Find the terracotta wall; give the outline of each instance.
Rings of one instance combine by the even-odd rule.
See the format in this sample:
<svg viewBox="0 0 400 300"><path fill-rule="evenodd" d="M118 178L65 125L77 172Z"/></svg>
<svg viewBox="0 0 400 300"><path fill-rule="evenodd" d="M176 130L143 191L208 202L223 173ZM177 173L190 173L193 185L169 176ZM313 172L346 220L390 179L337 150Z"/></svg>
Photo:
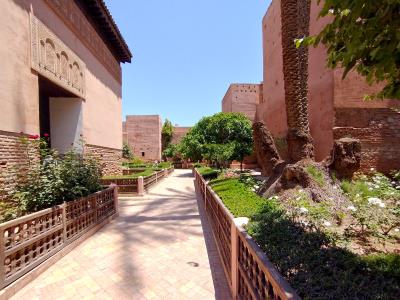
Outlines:
<svg viewBox="0 0 400 300"><path fill-rule="evenodd" d="M262 85L258 84L231 84L228 89L222 101L222 112L240 112L244 114L252 121L254 121L257 106L260 102L262 98Z"/></svg>
<svg viewBox="0 0 400 300"><path fill-rule="evenodd" d="M264 121L275 137L279 149L284 157L286 154L286 143L285 139L287 131L286 109L284 91L283 63L282 52L281 19L280 0L273 0L262 22L263 32L263 60L264 68L263 90L264 90L262 103L258 106L257 113L258 118ZM309 101L310 127L316 149L316 156L318 160L323 159L330 151L333 141L332 129L333 125L333 72L325 67L326 53L322 46L315 48L310 48L309 57ZM312 2L311 19L310 33L315 34L325 21L316 19L318 12L315 2Z"/></svg>
<svg viewBox="0 0 400 300"><path fill-rule="evenodd" d="M334 138L345 136L352 136L358 138L362 141L363 165L364 170L374 167L386 171L391 168L400 168L400 150L393 149L391 142L398 141L398 113L387 108L392 107L399 107L399 101L390 100L365 102L363 96L378 90L380 86L369 86L364 79L355 73L350 73L345 80L342 80L342 69L331 70L326 67L326 49L322 46L318 47L309 49L309 75L308 86L310 125L315 147L317 160L322 160L329 154ZM257 109L257 117L265 122L275 137L279 149L285 157L286 145L285 138L287 129L285 109L281 38L280 0L273 0L262 22L263 30L264 85L263 90L263 100ZM312 1L311 11L310 34L316 34L330 20L317 18L319 10L316 1ZM377 124L378 120L382 124L379 128L370 124Z"/></svg>
<svg viewBox="0 0 400 300"><path fill-rule="evenodd" d="M126 130L128 142L131 146L133 150L135 157L145 160L150 161L161 160L161 133L162 125L160 116L156 115L128 115L126 118Z"/></svg>
<svg viewBox="0 0 400 300"><path fill-rule="evenodd" d="M191 128L192 127L181 127L175 126L174 129L171 143L174 144L178 144L186 134Z"/></svg>
<svg viewBox="0 0 400 300"><path fill-rule="evenodd" d="M121 128L122 120L121 85L99 61L83 43L65 24L43 0L1 0L0 5L1 16L0 21L0 55L2 63L0 70L0 97L2 108L2 118L0 118L0 130L15 132L25 132L31 134L39 134L38 79L36 72L31 69L30 56L30 24L29 13L32 6L33 14L42 22L70 48L86 65L86 98L83 104L83 133L86 143L118 149L122 149L122 132Z"/></svg>

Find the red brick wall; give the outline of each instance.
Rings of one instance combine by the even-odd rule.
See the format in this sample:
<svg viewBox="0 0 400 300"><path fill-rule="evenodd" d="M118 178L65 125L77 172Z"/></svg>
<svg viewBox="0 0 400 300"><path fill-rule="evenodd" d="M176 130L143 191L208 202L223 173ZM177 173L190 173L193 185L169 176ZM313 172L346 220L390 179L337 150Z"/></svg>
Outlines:
<svg viewBox="0 0 400 300"><path fill-rule="evenodd" d="M103 175L118 175L122 174L122 150L105 147L95 145L85 144L85 150L84 154L93 157L97 159L102 169Z"/></svg>

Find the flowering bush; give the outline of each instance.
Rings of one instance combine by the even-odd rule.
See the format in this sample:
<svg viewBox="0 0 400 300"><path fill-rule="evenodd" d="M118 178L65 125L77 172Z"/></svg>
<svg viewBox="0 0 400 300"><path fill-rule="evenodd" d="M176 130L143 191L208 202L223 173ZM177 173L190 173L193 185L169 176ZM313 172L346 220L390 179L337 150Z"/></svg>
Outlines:
<svg viewBox="0 0 400 300"><path fill-rule="evenodd" d="M48 147L46 139L40 139L31 137L36 141L40 155L40 159L32 162L26 171L19 174L16 185L11 193L12 197L18 204L20 210L24 213L33 212L60 204L65 201L75 200L77 198L86 196L101 189L100 179L101 177L101 171L97 162L90 158L85 158L71 150L71 151L62 156Z"/></svg>
<svg viewBox="0 0 400 300"><path fill-rule="evenodd" d="M399 183L396 179L392 180L380 173L376 173L371 176L361 175L354 182L343 181L342 188L349 198L353 205L347 209L354 218L356 222L350 225L348 229L348 233L360 233L364 235L369 235L386 236L400 226L400 187Z"/></svg>

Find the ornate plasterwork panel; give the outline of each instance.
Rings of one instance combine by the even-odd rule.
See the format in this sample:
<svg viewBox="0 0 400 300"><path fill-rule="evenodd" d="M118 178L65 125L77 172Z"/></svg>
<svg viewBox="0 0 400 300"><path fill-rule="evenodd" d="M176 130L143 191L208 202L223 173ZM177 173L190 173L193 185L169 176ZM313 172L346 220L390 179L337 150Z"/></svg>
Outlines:
<svg viewBox="0 0 400 300"><path fill-rule="evenodd" d="M31 26L31 67L40 74L71 92L81 98L85 99L85 77L86 67L82 60L70 49L49 29L37 18L32 14L30 14Z"/></svg>

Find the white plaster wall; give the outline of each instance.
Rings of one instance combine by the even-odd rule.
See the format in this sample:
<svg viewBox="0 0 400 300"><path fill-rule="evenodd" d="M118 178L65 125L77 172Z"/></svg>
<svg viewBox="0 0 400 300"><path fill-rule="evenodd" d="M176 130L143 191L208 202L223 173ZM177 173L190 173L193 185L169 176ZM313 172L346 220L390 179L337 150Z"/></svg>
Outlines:
<svg viewBox="0 0 400 300"><path fill-rule="evenodd" d="M70 150L73 149L81 153L83 149L81 141L82 127L83 120L82 115L82 100L79 98L50 98L50 120L51 142L51 147L59 152L59 153L64 154Z"/></svg>

